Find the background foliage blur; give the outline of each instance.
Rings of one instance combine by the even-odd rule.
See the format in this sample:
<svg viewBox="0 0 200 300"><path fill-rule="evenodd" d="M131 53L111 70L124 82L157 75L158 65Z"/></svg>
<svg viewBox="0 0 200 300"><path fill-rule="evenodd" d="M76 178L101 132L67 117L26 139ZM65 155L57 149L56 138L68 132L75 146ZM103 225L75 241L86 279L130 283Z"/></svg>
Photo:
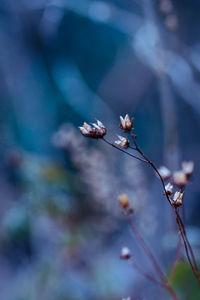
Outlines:
<svg viewBox="0 0 200 300"><path fill-rule="evenodd" d="M138 142L158 166L164 164L173 170L179 169L182 160L195 160L195 175L185 194L185 220L189 237L199 259L199 220L200 169L199 154L200 140L199 136L200 122L200 56L199 19L200 5L199 0L112 0L106 1L84 0L19 0L1 0L0 5L0 97L0 131L1 135L0 146L1 157L0 172L0 216L1 220L0 243L0 299L5 300L103 300L115 300L130 296L134 299L169 299L168 295L135 272L129 265L119 259L120 247L127 244L132 250L134 257L144 269L151 273L151 267L134 241L123 215L118 206L117 197L118 192L127 192L135 209L135 221L140 231L148 241L164 268L169 269L175 257L177 231L168 206L162 199L162 191L157 179L152 176L151 170L98 141L90 141L81 136L77 127L82 124L83 120L90 122L100 119L108 129L108 136L113 142L120 131L118 127L119 117L127 112L135 117L134 127L138 136ZM199 291L186 263L182 262L175 277L174 285L182 299L200 299Z"/></svg>

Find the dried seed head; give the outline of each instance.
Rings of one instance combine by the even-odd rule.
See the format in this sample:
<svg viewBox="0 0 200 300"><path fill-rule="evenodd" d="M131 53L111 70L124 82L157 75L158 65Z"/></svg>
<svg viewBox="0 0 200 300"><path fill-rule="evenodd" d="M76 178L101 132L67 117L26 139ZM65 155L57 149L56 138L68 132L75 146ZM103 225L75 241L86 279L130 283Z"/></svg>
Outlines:
<svg viewBox="0 0 200 300"><path fill-rule="evenodd" d="M119 203L122 208L125 209L128 207L129 207L130 201L128 195L125 193L120 193L118 196Z"/></svg>
<svg viewBox="0 0 200 300"><path fill-rule="evenodd" d="M169 179L171 175L171 171L166 167L165 166L161 166L158 170L160 174L163 179L164 180L165 180Z"/></svg>
<svg viewBox="0 0 200 300"><path fill-rule="evenodd" d="M174 182L177 186L182 187L186 185L187 183L187 175L183 172L185 171L180 170L182 171L177 171L173 173L173 178Z"/></svg>
<svg viewBox="0 0 200 300"><path fill-rule="evenodd" d="M120 128L124 130L125 131L131 131L133 128L133 122L134 118L131 118L131 120L128 114L126 114L124 118L121 116L120 117Z"/></svg>
<svg viewBox="0 0 200 300"><path fill-rule="evenodd" d="M131 297L126 297L128 298L122 298L122 300L131 300Z"/></svg>
<svg viewBox="0 0 200 300"><path fill-rule="evenodd" d="M115 145L116 144L119 146L126 148L128 148L130 144L130 142L127 137L123 137L118 135L119 140L115 141Z"/></svg>
<svg viewBox="0 0 200 300"><path fill-rule="evenodd" d="M186 162L188 161L183 161L182 164L182 169L183 171L188 177L192 175L194 171L194 163L195 162L191 161Z"/></svg>
<svg viewBox="0 0 200 300"><path fill-rule="evenodd" d="M180 191L176 191L174 195L173 200L171 202L173 206L178 207L182 205L182 201L184 193L183 193Z"/></svg>
<svg viewBox="0 0 200 300"><path fill-rule="evenodd" d="M173 194L173 185L170 184L172 183L169 183L165 186L166 194L170 196Z"/></svg>
<svg viewBox="0 0 200 300"><path fill-rule="evenodd" d="M92 126L84 122L83 126L79 127L81 132L84 136L96 139L101 138L106 134L106 129L104 125L98 120L97 119L97 124L95 123L92 124Z"/></svg>
<svg viewBox="0 0 200 300"><path fill-rule="evenodd" d="M123 259L127 260L131 258L131 252L129 248L125 246L123 247L122 247L121 251L120 258Z"/></svg>

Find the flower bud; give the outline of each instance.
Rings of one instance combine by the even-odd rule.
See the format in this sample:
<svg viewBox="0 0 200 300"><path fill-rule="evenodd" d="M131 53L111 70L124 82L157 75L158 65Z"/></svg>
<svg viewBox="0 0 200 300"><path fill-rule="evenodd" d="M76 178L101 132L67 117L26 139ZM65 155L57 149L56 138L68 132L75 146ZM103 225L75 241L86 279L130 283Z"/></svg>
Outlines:
<svg viewBox="0 0 200 300"><path fill-rule="evenodd" d="M116 144L119 146L126 148L128 148L130 144L130 142L127 137L123 137L118 135L119 140L115 141L115 145Z"/></svg>
<svg viewBox="0 0 200 300"><path fill-rule="evenodd" d="M171 202L174 207L178 207L182 205L182 201L184 193L180 192L182 191L177 191L174 195L173 200Z"/></svg>
<svg viewBox="0 0 200 300"><path fill-rule="evenodd" d="M123 129L125 131L131 131L133 128L133 122L134 118L131 118L131 120L128 114L126 114L124 118L121 116L120 117L120 125L121 129Z"/></svg>
<svg viewBox="0 0 200 300"><path fill-rule="evenodd" d="M79 127L81 132L84 136L96 139L101 138L106 134L106 129L102 122L101 123L98 119L97 121L97 124L93 123L92 126L84 122L83 126Z"/></svg>
<svg viewBox="0 0 200 300"><path fill-rule="evenodd" d="M163 180L165 180L169 179L171 175L171 171L166 167L165 166L161 166L158 170Z"/></svg>
<svg viewBox="0 0 200 300"><path fill-rule="evenodd" d="M180 170L182 171L177 171L173 173L173 178L174 182L177 186L182 187L186 185L187 183L187 175L183 172L185 171Z"/></svg>
<svg viewBox="0 0 200 300"><path fill-rule="evenodd" d="M188 161L183 161L182 164L182 169L183 171L188 177L192 175L194 171L194 163L195 162L191 161L186 162Z"/></svg>
<svg viewBox="0 0 200 300"><path fill-rule="evenodd" d="M118 196L119 203L122 208L125 209L128 207L129 207L130 201L128 195L125 193L120 193Z"/></svg>
<svg viewBox="0 0 200 300"><path fill-rule="evenodd" d="M172 183L168 183L165 187L166 193L165 191L166 195L171 196L173 193L173 185L170 184Z"/></svg>
<svg viewBox="0 0 200 300"><path fill-rule="evenodd" d="M122 259L127 260L131 258L131 252L129 248L125 246L123 248L122 246L120 257Z"/></svg>

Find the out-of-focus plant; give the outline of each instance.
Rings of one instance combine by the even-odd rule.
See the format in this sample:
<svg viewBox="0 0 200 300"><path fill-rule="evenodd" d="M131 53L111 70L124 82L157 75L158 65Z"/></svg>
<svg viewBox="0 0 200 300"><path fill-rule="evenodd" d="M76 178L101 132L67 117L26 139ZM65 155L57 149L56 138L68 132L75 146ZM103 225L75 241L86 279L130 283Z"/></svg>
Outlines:
<svg viewBox="0 0 200 300"><path fill-rule="evenodd" d="M187 184L190 177L193 173L194 169L194 163L191 161L182 163L182 170L173 173L173 182L168 180L171 178L171 173L169 169L164 166L157 168L154 164L143 152L139 146L137 141L137 137L134 132L133 123L134 118L130 118L127 113L124 118L120 116L120 128L133 139L134 146L131 146L130 140L125 136L118 136L119 140L115 141L115 143L108 141L105 137L107 130L103 123L97 120L97 122L90 125L88 123L84 122L83 126L79 127L82 134L86 137L94 139L100 139L109 145L130 156L131 157L147 164L152 168L162 184L164 195L172 209L174 213L180 236L184 246L186 255L191 269L200 286L200 276L199 271L192 247L188 239L183 220L180 215L179 209L182 205L184 193L184 189ZM171 276L168 278L162 270L158 263L156 258L153 254L135 226L132 217L133 209L130 205L128 195L124 194L119 196L119 203L124 211L133 233L138 242L151 262L155 270L159 280L150 275L145 273L134 261L131 261L131 265L144 276L155 283L167 289L173 299L177 300L178 298L172 286L172 279L176 271L180 253L180 245L178 243L177 256L172 269ZM130 260L131 256L130 250L126 247L123 247L120 258ZM130 149L135 151L137 155L134 155L126 150ZM173 185L175 185L178 189L174 194Z"/></svg>

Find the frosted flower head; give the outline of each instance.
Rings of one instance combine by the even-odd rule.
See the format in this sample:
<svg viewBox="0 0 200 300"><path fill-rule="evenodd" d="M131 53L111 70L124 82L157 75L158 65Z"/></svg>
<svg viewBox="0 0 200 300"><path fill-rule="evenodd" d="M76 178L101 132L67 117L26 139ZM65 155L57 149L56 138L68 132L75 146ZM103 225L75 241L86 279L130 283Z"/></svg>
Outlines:
<svg viewBox="0 0 200 300"><path fill-rule="evenodd" d="M186 185L187 183L187 176L184 171L180 170L182 171L175 171L173 174L173 178L174 182L177 186L182 187Z"/></svg>
<svg viewBox="0 0 200 300"><path fill-rule="evenodd" d="M81 132L84 136L96 139L101 138L106 134L106 129L102 122L101 122L98 120L97 119L97 124L95 123L92 124L92 126L85 122L84 122L83 126L79 127L79 128Z"/></svg>
<svg viewBox="0 0 200 300"><path fill-rule="evenodd" d="M133 122L134 118L131 118L131 120L128 114L126 114L124 118L121 116L120 117L120 128L124 130L125 131L131 131L133 128Z"/></svg>
<svg viewBox="0 0 200 300"><path fill-rule="evenodd" d="M120 258L123 259L127 260L131 258L131 252L129 248L125 246L123 247L122 247L121 251Z"/></svg>
<svg viewBox="0 0 200 300"><path fill-rule="evenodd" d="M124 148L128 148L130 144L130 142L127 137L123 137L118 135L119 140L115 141L115 145L116 143L119 147L120 146Z"/></svg>
<svg viewBox="0 0 200 300"><path fill-rule="evenodd" d="M165 180L169 179L171 175L171 171L166 167L165 166L161 166L158 170L163 180Z"/></svg>
<svg viewBox="0 0 200 300"><path fill-rule="evenodd" d="M173 185L170 183L169 183L165 186L166 194L170 196L173 194Z"/></svg>
<svg viewBox="0 0 200 300"><path fill-rule="evenodd" d="M194 170L194 162L192 161L183 161L182 164L182 168L183 172L187 175L185 176L191 176L193 174Z"/></svg>
<svg viewBox="0 0 200 300"><path fill-rule="evenodd" d="M130 201L128 195L125 193L120 193L118 196L119 203L122 208L125 209L128 207L129 207Z"/></svg>
<svg viewBox="0 0 200 300"><path fill-rule="evenodd" d="M173 200L171 202L173 206L178 207L182 205L182 201L184 193L183 193L180 191L176 191L174 195Z"/></svg>

